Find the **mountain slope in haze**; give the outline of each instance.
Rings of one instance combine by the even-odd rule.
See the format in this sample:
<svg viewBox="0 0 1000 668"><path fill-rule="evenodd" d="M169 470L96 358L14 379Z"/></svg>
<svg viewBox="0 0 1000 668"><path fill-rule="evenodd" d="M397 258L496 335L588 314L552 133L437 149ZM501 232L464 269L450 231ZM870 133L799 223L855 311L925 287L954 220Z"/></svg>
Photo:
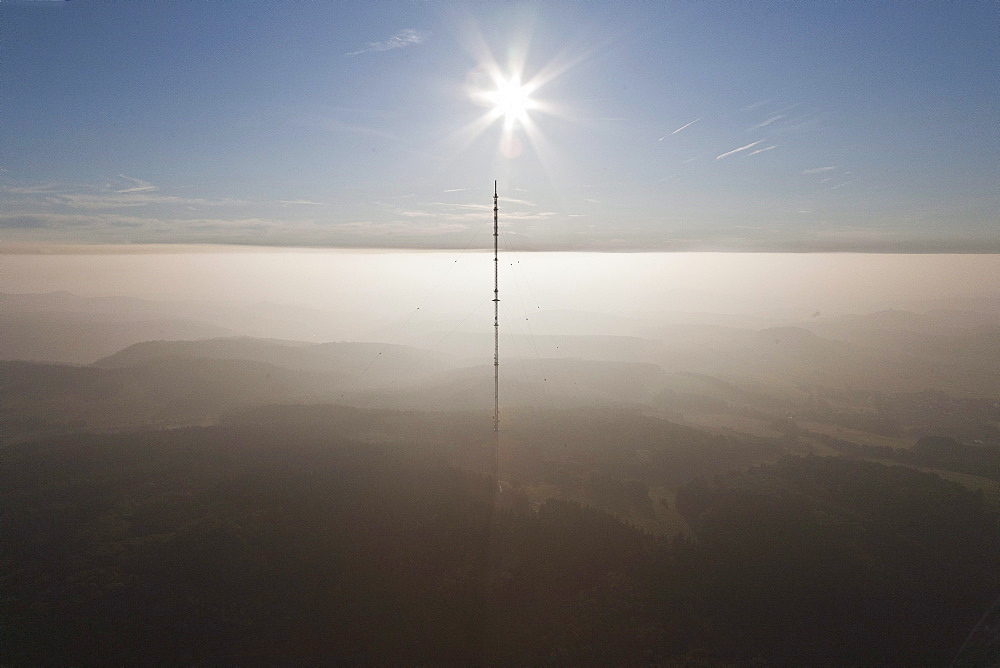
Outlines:
<svg viewBox="0 0 1000 668"><path fill-rule="evenodd" d="M966 333L1000 328L1000 314L995 313L952 309L936 309L921 313L903 310L890 309L871 313L850 315L829 319L819 319L802 326L824 337L878 346L897 346L910 344L934 337L959 335Z"/></svg>
<svg viewBox="0 0 1000 668"><path fill-rule="evenodd" d="M534 341L512 339L513 347L523 357L535 347L543 357L575 357L613 361L654 363L668 372L700 374L776 391L801 384L889 392L909 392L927 389L938 389L965 396L1000 396L1000 316L997 311L967 311L940 309L921 313L893 310L827 319L808 318L765 326L761 319L734 316L713 319L698 314L686 322L661 313L656 320L636 322L635 336L578 336L566 333L534 337ZM620 322L608 318L608 326L624 333Z"/></svg>
<svg viewBox="0 0 1000 668"><path fill-rule="evenodd" d="M88 364L136 342L155 339L194 339L230 335L232 330L206 319L167 308L161 303L134 298L120 297L84 298L65 291L29 294L0 293L0 359L81 364Z"/></svg>
<svg viewBox="0 0 1000 668"><path fill-rule="evenodd" d="M635 404L647 403L662 383L664 372L653 364L614 362L574 359L509 359L502 365L500 373L503 386L501 401L503 406L561 406ZM479 409L493 406L493 369L492 365L479 365L444 372L423 386L409 390L389 390L374 393L384 405L430 410L446 408Z"/></svg>
<svg viewBox="0 0 1000 668"><path fill-rule="evenodd" d="M758 389L713 377L688 373L668 372L653 363L604 361L569 358L538 359L505 359L500 368L501 391L500 395L501 409L532 407L542 409L573 408L591 406L625 406L677 416L686 412L719 412L746 411L787 413L792 406ZM492 407L494 398L493 366L479 365L446 371L412 387L377 388L358 396L358 405L413 410L483 410Z"/></svg>
<svg viewBox="0 0 1000 668"><path fill-rule="evenodd" d="M172 319L149 319L125 321L119 318L107 319L87 314L68 314L50 315L46 314L18 315L0 311L0 359L79 364L88 364L136 342L154 339L194 339L230 335L229 330L196 320Z"/></svg>
<svg viewBox="0 0 1000 668"><path fill-rule="evenodd" d="M922 313L898 310L890 310L817 321L802 326L825 338L851 343L865 350L872 363L866 370L862 363L857 366L865 372L858 374L854 387L895 391L911 391L927 389L939 389L967 396L982 395L1000 397L1000 333L1000 312L938 309Z"/></svg>
<svg viewBox="0 0 1000 668"><path fill-rule="evenodd" d="M412 347L379 343L343 342L311 343L242 337L191 341L149 341L136 344L96 362L95 366L107 368L133 367L153 361L174 358L227 360L244 360L268 364L285 369L329 376L333 387L366 387L383 384L398 379L406 383L437 373L447 368L440 356Z"/></svg>
<svg viewBox="0 0 1000 668"><path fill-rule="evenodd" d="M271 403L336 402L360 406L432 411L489 409L493 404L493 368L489 366L444 370L429 360L425 351L377 344L315 344L241 338L136 344L90 367L18 362L0 363L0 418L6 438L73 429L129 429L150 425L209 424L231 409ZM502 408L533 407L545 410L586 406L629 406L648 409L676 408L678 391L683 392L688 408L696 405L767 408L775 403L765 395L748 393L724 382L665 373L655 365L558 359L554 360L512 360L502 368Z"/></svg>
<svg viewBox="0 0 1000 668"><path fill-rule="evenodd" d="M23 362L0 362L0 434L6 439L77 429L133 429L145 426L200 424L217 420L221 415L236 408L271 403L347 401L367 388L398 384L401 388L437 373L443 366L427 352L405 347L371 343L340 343L320 344L254 339L242 337L196 341L153 341L136 344L87 367Z"/></svg>
<svg viewBox="0 0 1000 668"><path fill-rule="evenodd" d="M308 401L328 398L331 391L323 377L251 361L171 358L156 360L144 365L126 368L102 368L22 362L0 362L0 441L77 430L116 430L155 426L170 426L211 422L224 412L242 406L284 401Z"/></svg>
<svg viewBox="0 0 1000 668"><path fill-rule="evenodd" d="M0 359L87 364L135 343L152 340L187 340L236 335L309 341L326 341L354 337L369 330L373 323L363 321L358 313L337 313L291 305L265 302L245 303L152 300L130 297L84 297L65 291L23 294L0 293Z"/></svg>
<svg viewBox="0 0 1000 668"><path fill-rule="evenodd" d="M1000 357L995 352L1000 344L1000 328L979 328L959 330L953 335L929 334L908 335L909 344L895 345L878 336L858 333L838 339L824 331L822 335L805 326L786 326L752 330L697 325L673 328L663 341L658 356L648 360L669 371L700 374L767 389L772 393L788 388L807 386L886 392L911 392L926 389L937 389L964 396L1000 397Z"/></svg>
<svg viewBox="0 0 1000 668"><path fill-rule="evenodd" d="M659 313L638 318L572 311L541 311L506 331L501 343L501 366L519 360L559 358L658 364L665 372L700 374L794 398L796 385L890 392L910 392L933 388L967 396L1000 396L1000 312L976 301L977 310L933 309L923 313L895 310L830 318L824 316L768 321L754 316ZM457 366L476 366L492 358L492 328L447 315L426 316L385 329L376 322L360 323L362 313L338 314L293 306L270 304L221 304L156 301L119 297L84 298L65 292L28 295L0 294L0 359L87 363L110 356L102 364L125 364L130 355L168 355L255 359L287 368L361 376L361 387L429 380L434 372ZM328 344L334 351L277 348L304 348L291 342L342 339L344 331L361 332L375 327L387 340L417 347L427 359L417 363L399 346L365 350L366 344ZM235 352L239 343L169 350L161 341L202 339L230 334L271 338L276 349ZM158 352L136 350L117 356L112 354L132 344L160 340Z"/></svg>
<svg viewBox="0 0 1000 668"><path fill-rule="evenodd" d="M96 363L100 368L123 368L140 366L158 360L164 366L172 359L252 360L289 370L327 375L330 388L346 393L340 400L359 401L364 405L425 410L479 409L493 406L493 369L491 364L449 369L440 355L405 346L365 343L334 343L320 344L254 339L241 337L198 341L146 342L132 346ZM586 359L508 359L501 366L501 379L504 385L501 402L506 406L533 405L563 407L584 405L649 404L664 390L680 382L690 390L691 380L668 374L651 363L602 361ZM718 387L702 383L700 391L715 396Z"/></svg>

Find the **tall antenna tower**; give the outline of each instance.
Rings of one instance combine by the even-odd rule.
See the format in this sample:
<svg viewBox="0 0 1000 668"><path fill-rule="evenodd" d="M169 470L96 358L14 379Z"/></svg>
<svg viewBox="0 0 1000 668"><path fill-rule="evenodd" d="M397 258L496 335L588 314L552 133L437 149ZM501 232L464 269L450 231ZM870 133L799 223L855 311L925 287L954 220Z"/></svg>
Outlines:
<svg viewBox="0 0 1000 668"><path fill-rule="evenodd" d="M501 488L500 484L499 447L499 318L498 259L498 204L497 181L494 181L494 205L493 209L494 217L494 228L493 232L494 240L494 341L494 421L493 429L494 433L495 467L498 492Z"/></svg>

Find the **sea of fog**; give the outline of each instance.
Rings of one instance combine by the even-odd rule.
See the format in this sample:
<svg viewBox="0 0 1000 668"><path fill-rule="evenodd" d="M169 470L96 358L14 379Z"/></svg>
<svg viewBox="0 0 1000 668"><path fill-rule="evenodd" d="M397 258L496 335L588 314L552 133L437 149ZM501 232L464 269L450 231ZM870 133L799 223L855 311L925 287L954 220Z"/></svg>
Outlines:
<svg viewBox="0 0 1000 668"><path fill-rule="evenodd" d="M1000 255L894 254L642 253L523 253L501 253L499 290L506 316L517 319L536 310L581 310L633 317L675 312L753 313L785 318L865 312L886 308L929 309L1000 297ZM478 313L492 311L493 253L481 252L234 248L226 247L100 247L78 252L0 254L0 292L23 293L66 291L85 297L124 296L158 300L199 300L246 304L269 302L349 314L355 319L388 319L420 309L425 312Z"/></svg>

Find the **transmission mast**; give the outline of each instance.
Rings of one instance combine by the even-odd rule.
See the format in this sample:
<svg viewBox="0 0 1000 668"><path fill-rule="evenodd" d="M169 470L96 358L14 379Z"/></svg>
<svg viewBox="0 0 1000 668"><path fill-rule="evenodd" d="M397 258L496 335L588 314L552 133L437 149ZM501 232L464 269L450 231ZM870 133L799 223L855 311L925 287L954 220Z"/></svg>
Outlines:
<svg viewBox="0 0 1000 668"><path fill-rule="evenodd" d="M497 181L494 181L494 228L493 232L494 240L494 371L494 422L493 426L494 436L495 464L496 478L499 492L500 488L500 468L499 463L500 459L499 446L499 317L498 260L498 204Z"/></svg>

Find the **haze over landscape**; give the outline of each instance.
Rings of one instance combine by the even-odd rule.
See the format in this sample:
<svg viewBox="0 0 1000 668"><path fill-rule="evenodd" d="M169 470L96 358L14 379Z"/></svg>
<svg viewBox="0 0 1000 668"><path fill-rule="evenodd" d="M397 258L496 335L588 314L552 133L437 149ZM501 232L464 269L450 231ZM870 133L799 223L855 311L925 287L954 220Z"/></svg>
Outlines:
<svg viewBox="0 0 1000 668"><path fill-rule="evenodd" d="M179 3L138 5L89 2L0 2L0 476L1 664L353 663L771 665L998 665L1000 661L1000 140L999 9L997 3L381 3ZM493 181L499 203L499 436L494 450Z"/></svg>

